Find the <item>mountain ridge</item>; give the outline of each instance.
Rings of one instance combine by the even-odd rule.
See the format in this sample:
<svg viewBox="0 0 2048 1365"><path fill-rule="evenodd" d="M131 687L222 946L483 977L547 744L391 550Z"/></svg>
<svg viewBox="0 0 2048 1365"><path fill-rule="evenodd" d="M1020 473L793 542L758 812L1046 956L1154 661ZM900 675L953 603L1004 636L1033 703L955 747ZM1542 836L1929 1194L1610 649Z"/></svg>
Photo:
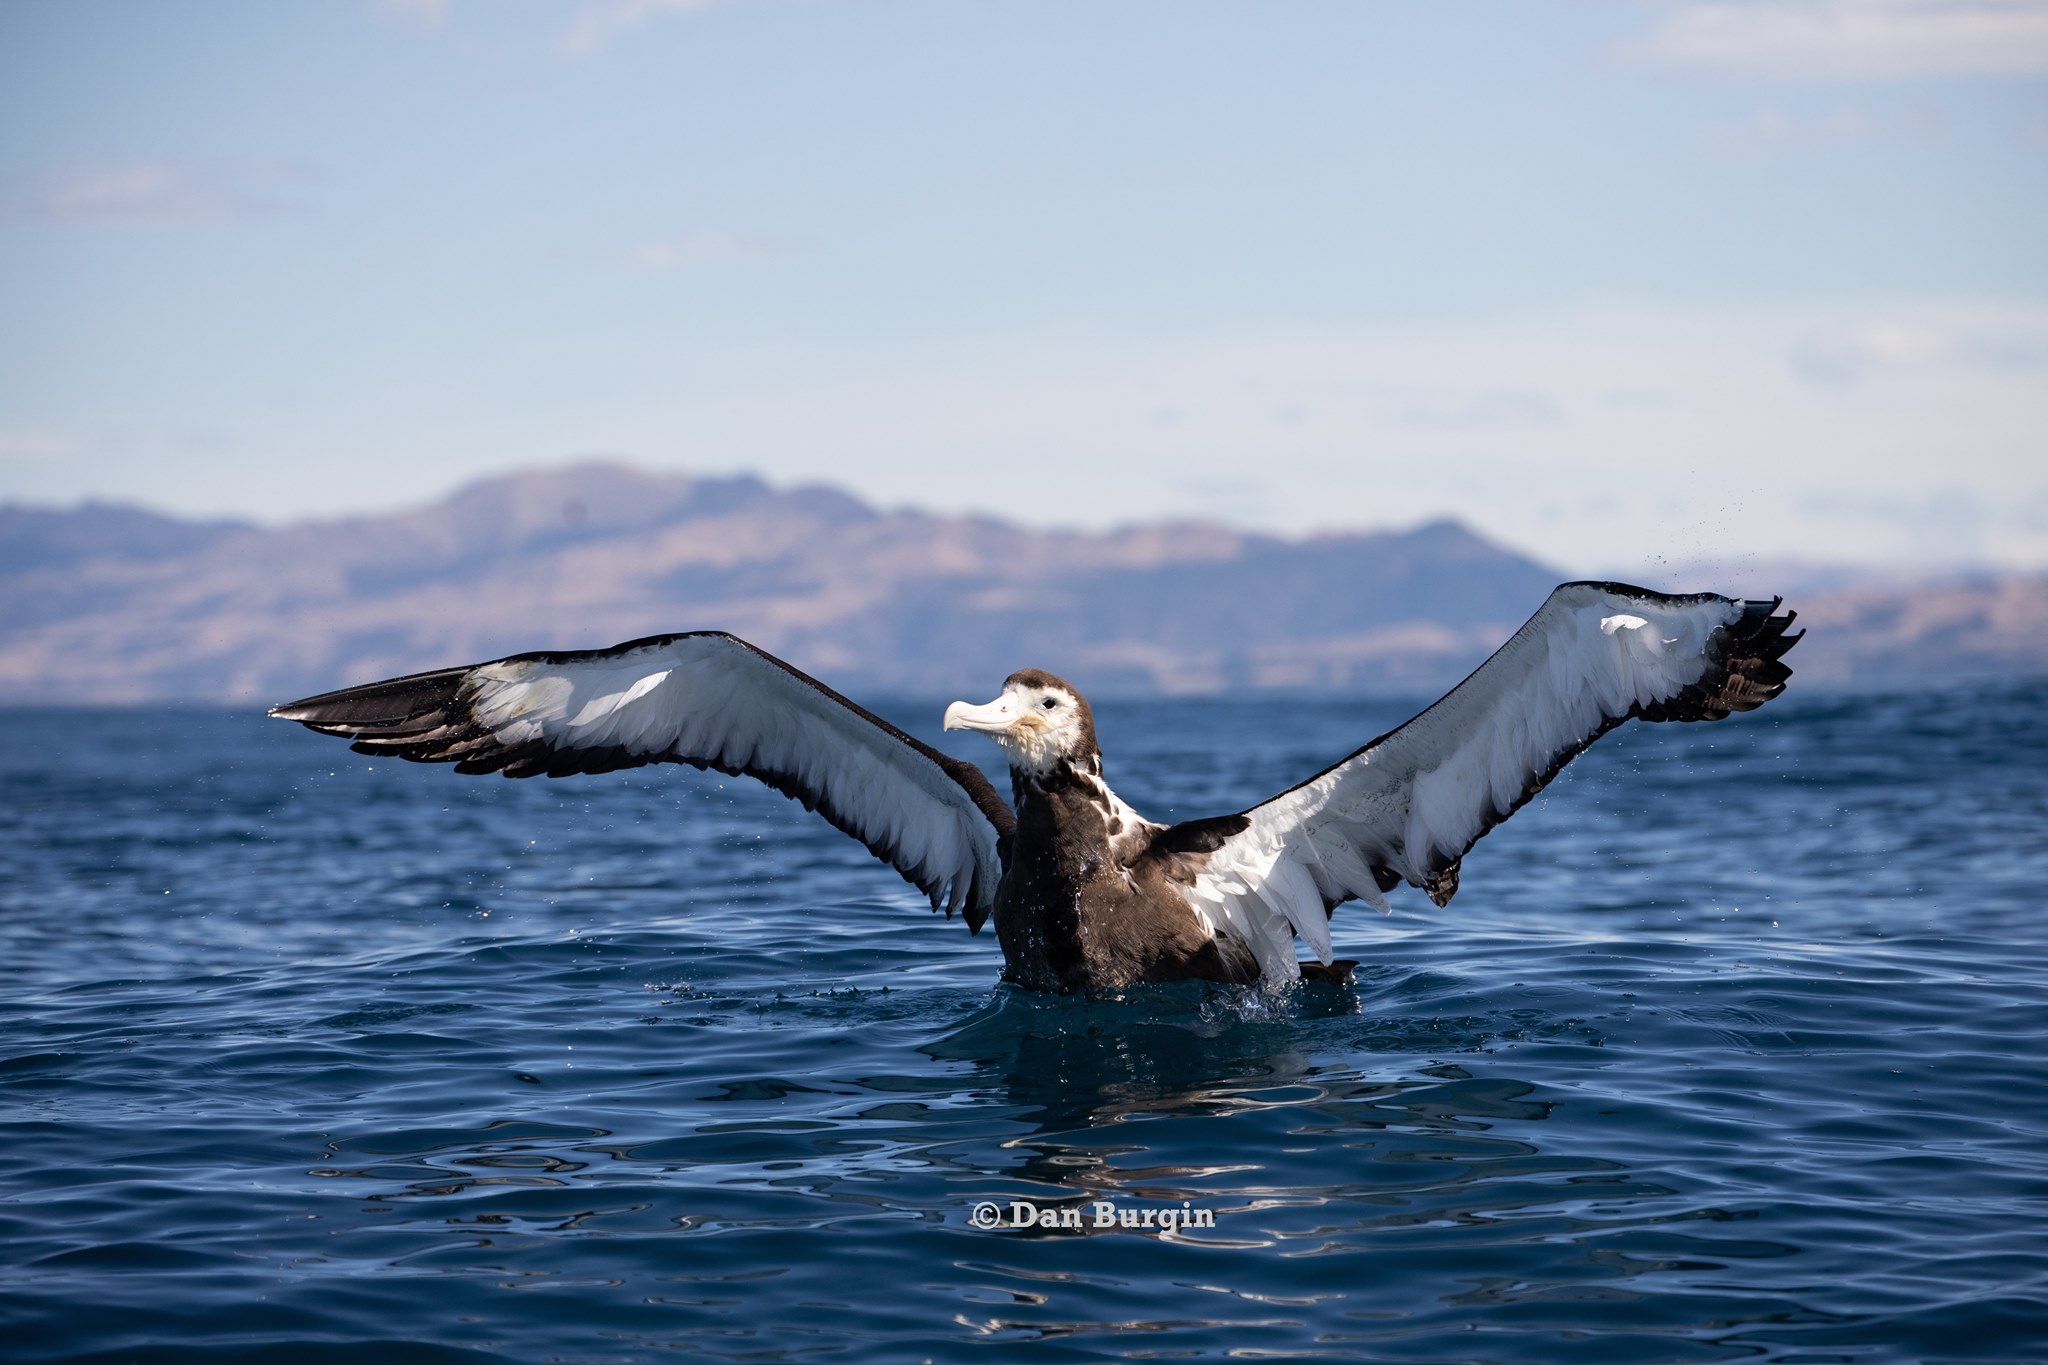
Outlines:
<svg viewBox="0 0 2048 1365"><path fill-rule="evenodd" d="M1029 529L994 518L876 507L830 484L781 487L750 474L692 477L595 462L484 478L420 507L266 527L231 521L189 521L117 503L55 510L0 504L0 702L278 701L358 681L537 649L601 647L639 636L695 629L729 629L846 692L930 695L977 692L1026 664L1064 673L1095 695L1245 692L1424 693L1454 684L1529 615L1564 574L1442 518L1401 530L1330 532L1292 539L1201 521L1141 522L1103 532ZM1815 632L1795 661L1810 682L2048 674L2048 576L1996 576L1929 587L1857 585L1794 602ZM1681 591L1725 584L1649 583Z"/></svg>

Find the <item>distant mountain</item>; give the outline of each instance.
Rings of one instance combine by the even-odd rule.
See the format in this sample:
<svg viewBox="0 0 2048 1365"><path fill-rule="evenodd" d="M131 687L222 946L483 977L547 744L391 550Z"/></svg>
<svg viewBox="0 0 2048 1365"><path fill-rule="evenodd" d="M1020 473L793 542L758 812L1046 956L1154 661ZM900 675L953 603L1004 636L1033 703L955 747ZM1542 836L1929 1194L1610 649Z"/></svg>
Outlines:
<svg viewBox="0 0 2048 1365"><path fill-rule="evenodd" d="M879 510L831 487L780 488L751 477L693 479L596 464L484 480L424 509L268 529L237 523L189 523L131 507L0 508L0 701L109 703L185 699L268 703L367 679L531 649L589 647L666 631L719 627L742 635L844 690L872 695L978 695L1018 666L1036 665L1069 675L1092 693L1194 694L1247 689L1418 693L1452 684L1512 631L1564 575L1445 521L1410 529L1281 540L1200 522L1150 523L1099 533L1030 530L991 519ZM1819 630L1794 658L1804 676L1840 681L2048 672L2048 580L1982 580L1923 593L1900 587L1859 588L1795 603Z"/></svg>
<svg viewBox="0 0 2048 1365"><path fill-rule="evenodd" d="M193 552L239 531L251 529L248 524L234 521L189 522L128 505L89 501L70 509L44 509L0 503L0 575L57 567L92 558L159 559Z"/></svg>
<svg viewBox="0 0 2048 1365"><path fill-rule="evenodd" d="M2048 679L2048 574L1953 573L1908 584L1884 580L1814 597L1802 612L1800 622L1811 636L1799 646L1801 676L1810 683L1868 686L1953 683L2017 677Z"/></svg>

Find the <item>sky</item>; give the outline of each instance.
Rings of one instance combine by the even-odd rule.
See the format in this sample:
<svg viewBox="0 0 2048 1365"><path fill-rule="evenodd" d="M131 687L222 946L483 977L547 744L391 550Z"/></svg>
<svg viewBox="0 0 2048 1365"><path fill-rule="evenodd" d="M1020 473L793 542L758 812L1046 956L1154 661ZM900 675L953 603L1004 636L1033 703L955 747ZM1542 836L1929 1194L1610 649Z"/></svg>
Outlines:
<svg viewBox="0 0 2048 1365"><path fill-rule="evenodd" d="M271 522L413 506L488 474L603 456L655 469L833 482L875 502L1088 528L1191 515L1292 535L1453 517L1573 571L1700 559L2048 567L2048 0L1332 0L1040 0L0 0L0 499L62 505L89 497Z"/></svg>

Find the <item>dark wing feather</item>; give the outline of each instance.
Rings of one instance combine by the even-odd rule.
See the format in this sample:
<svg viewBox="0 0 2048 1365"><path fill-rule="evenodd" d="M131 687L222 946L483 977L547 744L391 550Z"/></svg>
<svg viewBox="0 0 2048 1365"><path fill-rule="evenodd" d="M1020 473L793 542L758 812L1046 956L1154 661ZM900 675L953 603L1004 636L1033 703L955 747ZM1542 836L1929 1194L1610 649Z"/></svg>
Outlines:
<svg viewBox="0 0 2048 1365"><path fill-rule="evenodd" d="M442 669L350 688L273 708L271 715L351 740L357 752L452 764L461 772L558 777L669 761L754 778L818 812L918 886L938 909L963 912L976 932L992 909L1013 814L978 768L931 748L768 653L723 632L696 632L635 640L607 650L529 653L465 668Z"/></svg>
<svg viewBox="0 0 2048 1365"><path fill-rule="evenodd" d="M1293 978L1293 936L1297 933L1329 962L1328 910L1352 896L1386 908L1382 893L1404 879L1444 905L1457 890L1461 858L1479 838L1522 806L1600 735L1631 718L1659 721L1715 720L1760 706L1783 691L1791 672L1780 658L1801 636L1787 633L1793 614L1776 615L1779 601L1736 601L1710 594L1673 596L1615 583L1580 582L1561 585L1529 622L1460 685L1418 716L1307 781L1241 814L1243 828L1222 841L1196 880L1190 898L1216 924L1252 944L1269 976Z"/></svg>

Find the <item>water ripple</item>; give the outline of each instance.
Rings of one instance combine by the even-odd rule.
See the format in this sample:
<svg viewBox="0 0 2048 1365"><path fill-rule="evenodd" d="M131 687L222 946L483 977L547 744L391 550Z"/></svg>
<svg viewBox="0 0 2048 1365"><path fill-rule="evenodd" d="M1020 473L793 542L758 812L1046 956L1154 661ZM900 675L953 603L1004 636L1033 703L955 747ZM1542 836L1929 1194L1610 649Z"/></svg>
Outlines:
<svg viewBox="0 0 2048 1365"><path fill-rule="evenodd" d="M0 714L0 874L13 988L0 1001L0 1314L10 1360L548 1360L949 1358L1022 1348L1065 1360L1228 1354L1368 1360L2010 1360L2048 1340L2048 1103L2041 1062L2048 964L2037 899L2048 877L2048 695L2020 687L1949 698L1791 698L1743 725L1619 731L1473 855L1456 905L1339 914L1339 951L1365 961L1350 990L1175 987L1098 1000L1047 1000L997 986L994 945L936 919L855 847L770 794L693 774L640 772L575 783L492 783L350 759L246 715ZM1142 809L1195 814L1255 800L1398 717L1373 706L1107 705L1100 720L1120 788ZM1212 1214L1201 1226L1096 1225L1101 1205ZM976 1228L969 1211L986 1199L1049 1213L1051 1226Z"/></svg>

